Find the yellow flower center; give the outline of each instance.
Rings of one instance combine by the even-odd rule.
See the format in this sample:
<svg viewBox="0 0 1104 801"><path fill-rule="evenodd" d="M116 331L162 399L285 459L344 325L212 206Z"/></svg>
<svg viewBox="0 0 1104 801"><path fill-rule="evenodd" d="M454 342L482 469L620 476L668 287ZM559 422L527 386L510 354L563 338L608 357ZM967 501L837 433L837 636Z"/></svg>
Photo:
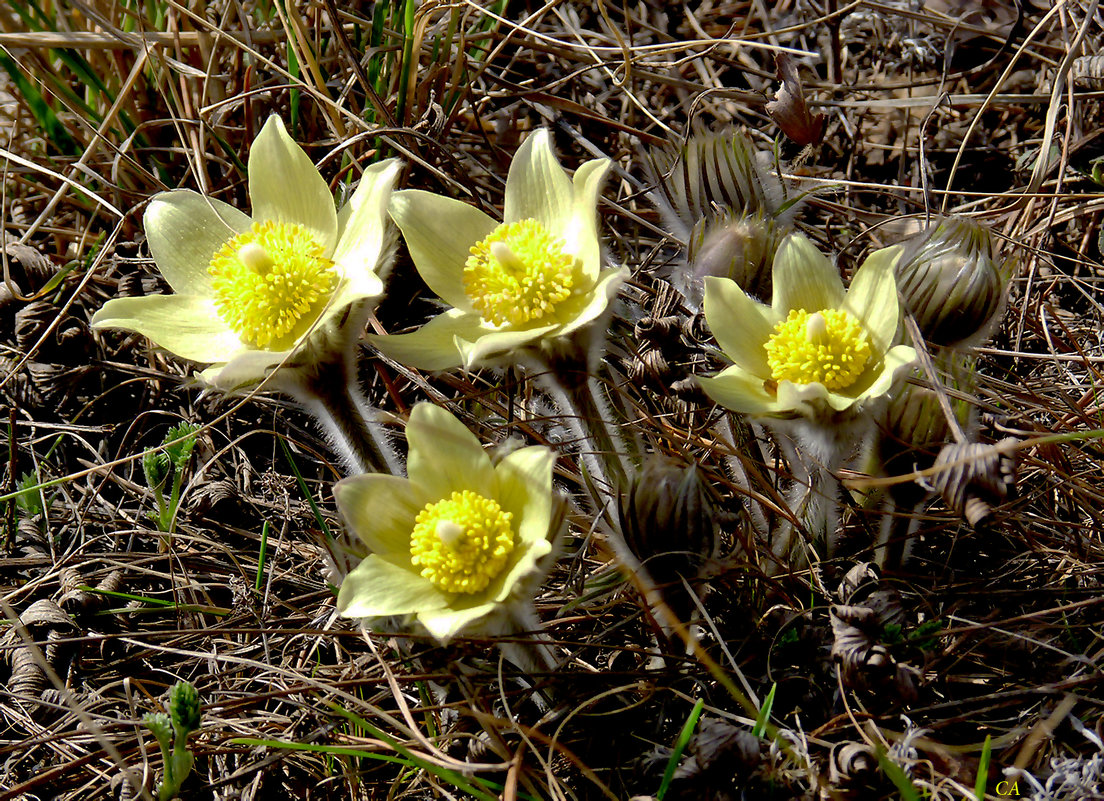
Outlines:
<svg viewBox="0 0 1104 801"><path fill-rule="evenodd" d="M787 319L777 324L765 346L768 362L774 381L788 380L800 384L822 383L828 390L843 389L853 384L862 373L871 356L871 347L860 323L848 311L837 309L819 311L811 314L802 309L790 310Z"/></svg>
<svg viewBox="0 0 1104 801"><path fill-rule="evenodd" d="M563 244L555 238L536 220L528 219L498 226L492 233L472 247L463 272L464 288L474 307L484 319L495 325L522 325L553 314L557 305L571 295L575 257L563 251Z"/></svg>
<svg viewBox="0 0 1104 801"><path fill-rule="evenodd" d="M262 349L292 332L304 317L314 318L329 299L338 279L333 263L324 256L324 250L303 226L282 222L266 221L253 224L249 230L230 239L211 259L207 272L212 276L216 308L226 324L248 344Z"/></svg>
<svg viewBox="0 0 1104 801"><path fill-rule="evenodd" d="M468 490L452 493L449 498L426 505L417 515L411 539L411 561L414 566L421 567L420 574L444 592L475 593L482 591L502 570L515 545L515 537L511 524L512 514L503 510L497 502Z"/></svg>

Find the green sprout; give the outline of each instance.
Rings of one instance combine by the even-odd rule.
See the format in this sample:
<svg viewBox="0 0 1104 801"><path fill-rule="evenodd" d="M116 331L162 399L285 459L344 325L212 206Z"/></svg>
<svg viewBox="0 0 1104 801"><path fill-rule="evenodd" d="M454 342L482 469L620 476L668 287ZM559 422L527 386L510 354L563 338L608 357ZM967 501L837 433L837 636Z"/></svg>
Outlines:
<svg viewBox="0 0 1104 801"><path fill-rule="evenodd" d="M145 453L142 462L143 470L147 484L153 492L157 505L157 510L150 513L150 518L155 521L161 531L171 533L174 527L185 468L195 445L196 433L201 427L187 422L169 429L160 448ZM167 500L165 494L166 485L169 489Z"/></svg>
<svg viewBox="0 0 1104 801"><path fill-rule="evenodd" d="M200 707L197 690L190 682L179 681L170 689L169 702L169 713L152 713L144 716L143 722L157 740L162 752L164 767L164 778L157 790L159 801L168 801L178 795L182 784L191 771L194 759L186 744L188 735L200 727Z"/></svg>

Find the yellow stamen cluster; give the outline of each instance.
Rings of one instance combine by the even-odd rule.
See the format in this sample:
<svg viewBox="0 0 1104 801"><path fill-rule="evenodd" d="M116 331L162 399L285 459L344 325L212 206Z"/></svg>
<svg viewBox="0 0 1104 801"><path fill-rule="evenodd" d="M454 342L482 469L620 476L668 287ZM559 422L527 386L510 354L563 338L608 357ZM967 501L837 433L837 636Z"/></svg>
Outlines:
<svg viewBox="0 0 1104 801"><path fill-rule="evenodd" d="M562 242L556 239L536 220L529 219L498 226L492 233L472 247L463 272L464 288L474 307L484 319L495 325L524 325L555 313L556 306L571 295L574 274L575 258L564 252Z"/></svg>
<svg viewBox="0 0 1104 801"><path fill-rule="evenodd" d="M765 344L768 362L774 381L786 380L800 384L821 383L829 390L843 389L854 383L862 373L871 356L871 347L860 323L849 312L839 309L819 311L811 314L802 309L790 310L787 319L777 324L772 335Z"/></svg>
<svg viewBox="0 0 1104 801"><path fill-rule="evenodd" d="M420 574L444 592L475 593L482 591L502 570L515 545L515 536L511 526L512 514L503 510L497 502L469 490L452 493L449 498L425 506L416 517L411 539L411 562L416 567L421 567Z"/></svg>
<svg viewBox="0 0 1104 801"><path fill-rule="evenodd" d="M304 317L315 318L328 301L337 283L333 262L325 258L323 249L306 229L296 224L267 221L253 224L249 230L230 239L213 256L208 267L218 312L229 327L251 346L261 348L278 342L296 328Z"/></svg>

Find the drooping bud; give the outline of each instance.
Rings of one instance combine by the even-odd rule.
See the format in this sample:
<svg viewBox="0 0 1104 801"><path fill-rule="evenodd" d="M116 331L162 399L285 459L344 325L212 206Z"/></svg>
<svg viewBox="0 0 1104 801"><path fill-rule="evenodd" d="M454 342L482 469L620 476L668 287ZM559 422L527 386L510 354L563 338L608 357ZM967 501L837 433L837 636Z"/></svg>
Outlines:
<svg viewBox="0 0 1104 801"><path fill-rule="evenodd" d="M915 319L926 340L935 345L969 344L986 336L1002 307L1009 276L995 261L990 229L964 218L951 217L905 241L905 250L894 270L903 304Z"/></svg>
<svg viewBox="0 0 1104 801"><path fill-rule="evenodd" d="M622 534L628 547L645 566L650 576L660 585L678 583L678 576L693 577L705 562L715 555L719 546L718 520L708 488L695 464L688 465L673 458L653 455L630 481L627 491L618 498L618 515Z"/></svg>

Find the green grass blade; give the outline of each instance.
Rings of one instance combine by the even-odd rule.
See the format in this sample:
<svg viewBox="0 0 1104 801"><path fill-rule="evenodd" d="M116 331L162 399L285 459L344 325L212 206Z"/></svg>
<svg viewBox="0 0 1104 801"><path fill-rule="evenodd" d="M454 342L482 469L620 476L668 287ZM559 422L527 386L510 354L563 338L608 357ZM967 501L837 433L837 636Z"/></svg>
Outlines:
<svg viewBox="0 0 1104 801"><path fill-rule="evenodd" d="M261 540L258 558L258 564L255 582L255 591L259 593L262 589L269 531L270 529L270 522L265 520L262 527Z"/></svg>
<svg viewBox="0 0 1104 801"><path fill-rule="evenodd" d="M752 735L758 738L763 738L768 725L775 697L777 686L776 681L772 686L759 712L752 730Z"/></svg>
<svg viewBox="0 0 1104 801"><path fill-rule="evenodd" d="M663 801L673 779L675 772L700 717L704 706L704 701L698 698L677 739L665 769L661 784L656 794L657 801Z"/></svg>
<svg viewBox="0 0 1104 801"><path fill-rule="evenodd" d="M902 801L921 801L919 792L902 768L890 759L883 748L878 746L875 751L879 764L884 774L890 779L901 794Z"/></svg>
<svg viewBox="0 0 1104 801"><path fill-rule="evenodd" d="M309 504L316 521L319 527L324 533L328 540L332 540L333 536L305 482L293 458L293 456L285 440L281 437L279 441L288 462L295 476L301 491Z"/></svg>
<svg viewBox="0 0 1104 801"><path fill-rule="evenodd" d="M977 801L984 801L985 791L987 785L992 749L991 735L987 735L984 742L982 753L980 758L974 792Z"/></svg>

